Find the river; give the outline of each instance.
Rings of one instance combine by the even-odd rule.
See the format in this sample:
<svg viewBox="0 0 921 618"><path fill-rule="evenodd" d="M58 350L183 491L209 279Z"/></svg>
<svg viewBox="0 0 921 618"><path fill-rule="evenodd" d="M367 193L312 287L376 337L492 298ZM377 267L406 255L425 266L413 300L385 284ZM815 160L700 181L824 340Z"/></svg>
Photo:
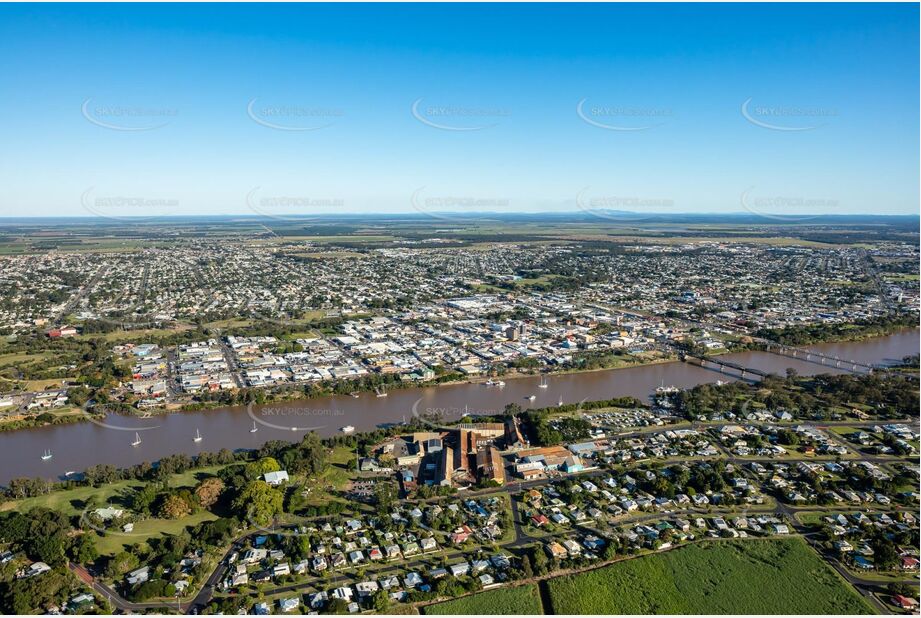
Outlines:
<svg viewBox="0 0 921 618"><path fill-rule="evenodd" d="M66 471L81 471L94 464L112 464L125 467L177 453L196 454L200 452L257 447L271 439L295 440L311 429L326 437L339 433L341 427L351 425L359 432L437 410L443 418L455 420L466 411L472 414L499 413L507 403L517 403L524 408L555 406L561 399L566 403L631 396L646 400L658 385L665 384L685 388L735 377L680 361L629 368L549 376L546 388L539 388L540 377L509 379L503 389L468 383L391 391L386 398L363 392L356 398L346 395L248 407L230 407L204 411L175 413L144 419L132 416L110 415L101 423L85 422L0 433L1 464L0 484L19 477L62 478ZM808 348L845 359L869 363L891 364L919 351L919 331L915 329L864 341L820 344ZM803 375L842 372L819 364L763 352L741 352L724 356L744 366L781 374L790 366ZM43 461L42 454L50 449L52 457ZM141 444L132 445L138 435ZM194 441L198 431L202 440Z"/></svg>

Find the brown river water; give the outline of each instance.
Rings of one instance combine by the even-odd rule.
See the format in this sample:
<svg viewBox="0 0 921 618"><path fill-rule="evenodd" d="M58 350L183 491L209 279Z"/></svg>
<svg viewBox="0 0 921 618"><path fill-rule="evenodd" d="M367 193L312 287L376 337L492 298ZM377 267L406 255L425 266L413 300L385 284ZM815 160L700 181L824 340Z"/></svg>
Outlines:
<svg viewBox="0 0 921 618"><path fill-rule="evenodd" d="M470 383L395 390L380 398L373 393L361 393L357 398L346 395L248 407L232 407L196 412L185 412L142 418L110 414L102 423L85 422L0 433L0 484L19 477L62 478L67 471L79 472L94 464L111 464L124 467L182 452L189 454L227 449L256 448L270 439L296 440L310 429L324 436L336 435L343 426L353 426L357 432L413 418L414 414L429 416L434 413L447 420L456 420L464 414L488 414L500 412L507 403L518 403L522 408L555 406L561 400L568 404L630 395L645 400L662 384L685 388L704 383L737 379L735 372L722 375L716 370L679 362L547 377L547 388L539 388L540 377L509 379L503 389ZM910 330L866 341L822 344L808 347L830 356L867 363L891 364L919 351L919 330ZM803 375L842 372L830 367L764 352L741 352L722 357L744 366L781 374L790 366ZM50 449L52 458L43 460L41 455ZM141 444L133 445L138 435ZM202 439L194 440L198 431Z"/></svg>

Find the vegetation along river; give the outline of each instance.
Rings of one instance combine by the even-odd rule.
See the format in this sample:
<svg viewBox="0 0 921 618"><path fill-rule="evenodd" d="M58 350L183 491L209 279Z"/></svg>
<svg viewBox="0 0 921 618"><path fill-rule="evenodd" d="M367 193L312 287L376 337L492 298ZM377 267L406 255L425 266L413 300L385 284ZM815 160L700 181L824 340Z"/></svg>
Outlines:
<svg viewBox="0 0 921 618"><path fill-rule="evenodd" d="M474 414L496 414L511 402L525 407L553 407L561 400L568 404L630 395L645 400L662 384L688 388L698 384L735 379L737 374L721 374L716 370L678 361L638 367L549 376L546 388L539 388L540 377L509 379L503 388L467 383L390 391L385 398L366 391L357 397L346 395L245 407L231 407L142 418L112 414L100 423L87 422L36 428L0 433L0 484L19 477L62 478L67 471L79 472L94 464L111 464L124 467L182 452L189 454L227 449L255 448L271 439L296 440L310 429L324 436L337 435L342 427L351 426L358 432L438 411L443 418L457 420L465 411ZM909 330L865 341L817 344L808 348L835 357L867 363L892 364L919 351L919 330ZM745 366L782 375L789 366L804 375L841 372L835 368L765 352L740 352L722 357ZM44 452L51 450L51 459L41 459Z"/></svg>

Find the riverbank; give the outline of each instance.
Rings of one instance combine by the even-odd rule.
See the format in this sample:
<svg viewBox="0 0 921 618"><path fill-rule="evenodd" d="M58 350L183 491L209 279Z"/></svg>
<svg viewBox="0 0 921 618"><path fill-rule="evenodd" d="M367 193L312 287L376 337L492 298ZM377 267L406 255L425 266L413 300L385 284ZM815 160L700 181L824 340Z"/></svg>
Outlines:
<svg viewBox="0 0 921 618"><path fill-rule="evenodd" d="M435 416L450 424L466 415L500 415L507 404L518 404L524 411L582 402L631 396L645 403L662 383L680 388L737 379L737 375L682 362L664 362L618 369L548 375L546 388L539 388L541 377L536 375L507 380L504 388L491 388L467 382L391 390L383 399L366 392L356 398L343 394L265 404L220 406L204 411L154 415L149 418L132 415L109 414L97 422L56 425L0 433L0 449L4 454L4 465L0 472L0 484L19 477L60 479L67 470L83 470L94 464L107 464L122 468L180 453L190 455L227 449L254 449L271 440L293 441L312 431L323 437L341 436L340 427L353 426L356 433L375 430L413 419ZM918 350L919 334L917 330L855 343L822 344L814 348L825 354L870 363L890 364ZM826 365L764 352L740 352L728 356L735 363L781 376L790 367L801 375L845 372ZM42 460L40 456L51 449L54 459ZM136 433L143 441L134 447ZM199 431L204 440L193 441Z"/></svg>
<svg viewBox="0 0 921 618"><path fill-rule="evenodd" d="M7 432L20 430L78 423L86 421L86 417L79 408L68 408L63 410L55 410L48 412L44 412L36 416L28 417L24 416L17 418L4 418L0 423L0 432Z"/></svg>
<svg viewBox="0 0 921 618"><path fill-rule="evenodd" d="M232 406L282 404L304 402L352 393L368 393L382 388L389 391L416 388L481 384L491 379L512 380L532 378L543 375L549 377L627 369L676 362L679 356L659 350L636 354L609 353L604 356L619 360L591 368L573 367L554 370L530 370L514 369L495 371L476 377L463 377L455 372L447 373L434 380L422 381L408 381L397 378L313 383L305 385L292 384L268 388L245 388L232 393L224 392L217 394L217 398L190 402L173 402L160 407L121 409L116 413L143 418L178 413L189 413L210 411ZM837 330L829 330L830 325L816 325L812 327L794 327L800 330L807 328L821 328L826 335L822 340L816 339L815 343L841 343L867 341L878 338L881 331L888 335L917 330L905 326L902 320L884 323L833 325ZM0 420L0 432L6 432L84 422L87 414L61 416L52 420L27 417L11 421ZM761 351L765 346L759 343L745 344L736 343L733 350L724 349L707 354L723 356L746 351ZM91 412L99 418L105 413ZM776 334L774 339L783 339L782 334Z"/></svg>
<svg viewBox="0 0 921 618"><path fill-rule="evenodd" d="M454 371L434 380L422 381L386 380L342 382L319 382L301 386L293 384L280 387L243 390L254 394L253 398L215 400L190 403L167 404L163 407L144 409L143 414L161 415L172 412L195 412L219 409L226 406L255 404L260 405L306 401L352 393L374 392L381 387L389 391L405 389L472 384L482 384L490 380L513 380L537 377L543 375L548 377L619 370L662 364L679 361L678 355L659 350L633 355L612 353L607 356L622 358L623 362L588 368L575 367L556 370L552 369L527 371L518 369L495 371L476 377L462 377ZM847 343L867 341L890 335L918 330L900 322L888 324L867 326L858 324L842 325L842 329L824 339L797 345L813 345L823 343ZM723 349L709 354L724 356L746 351L764 351L765 345L757 343L746 345L737 343L733 349Z"/></svg>
<svg viewBox="0 0 921 618"><path fill-rule="evenodd" d="M447 379L440 379L424 381L388 381L381 383L337 382L318 382L307 385L309 392L305 387L292 384L280 387L256 389L250 388L244 391L260 395L244 401L203 401L191 403L171 403L161 407L151 407L143 409L122 410L117 413L145 418L175 413L201 412L239 405L262 405L303 402L354 393L371 393L382 387L387 391L461 385L484 385L490 380L517 380L544 376L548 377L628 369L679 361L677 355L671 355L654 357L629 355L629 362L587 369L574 368L555 371L531 371L513 370L460 379L450 379L454 374L446 374ZM348 384L351 389L336 389L341 384Z"/></svg>
<svg viewBox="0 0 921 618"><path fill-rule="evenodd" d="M903 331L919 329L918 317L910 315L901 315L894 318L887 318L858 322L838 324L827 324L821 323L798 326L792 326L781 329L767 329L756 332L757 336L792 347L825 343L852 342L863 341L890 335Z"/></svg>

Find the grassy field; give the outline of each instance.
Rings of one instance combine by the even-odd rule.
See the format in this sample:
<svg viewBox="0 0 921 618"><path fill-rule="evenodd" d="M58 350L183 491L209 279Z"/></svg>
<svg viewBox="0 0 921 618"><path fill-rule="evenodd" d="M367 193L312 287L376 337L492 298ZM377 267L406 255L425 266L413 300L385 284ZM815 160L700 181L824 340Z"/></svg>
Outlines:
<svg viewBox="0 0 921 618"><path fill-rule="evenodd" d="M24 512L36 507L46 507L63 513L69 516L79 516L87 507L91 498L95 499L95 505L102 506L107 504L123 506L124 496L131 491L143 486L144 482L131 480L108 484L101 487L80 487L16 501L10 501L0 504L0 511L17 510ZM177 534L189 526L194 526L202 522L217 519L217 515L203 510L192 515L176 520L170 520L151 518L136 523L133 531L129 534L116 533L103 535L98 535L97 546L101 555L113 555L127 546L135 543L144 542L152 538L166 535ZM170 487L191 487L197 484L200 479L214 474L224 466L217 465L197 469L174 475L169 480Z"/></svg>
<svg viewBox="0 0 921 618"><path fill-rule="evenodd" d="M97 547L101 555L113 555L127 547L136 543L144 542L156 537L178 534L190 526L194 526L205 521L215 520L219 517L208 511L202 510L191 515L175 520L168 520L156 518L147 519L136 523L131 533L117 533L101 535L97 533Z"/></svg>
<svg viewBox="0 0 921 618"><path fill-rule="evenodd" d="M21 366L30 363L44 361L52 356L52 352L43 352L34 354L26 353L13 353L0 355L0 367L4 367L14 365Z"/></svg>
<svg viewBox="0 0 921 618"><path fill-rule="evenodd" d="M829 426L828 430L840 436L845 436L849 435L858 431L855 427L847 426Z"/></svg>
<svg viewBox="0 0 921 618"><path fill-rule="evenodd" d="M811 511L800 511L795 514L795 518L803 524L809 526L820 526L824 523L823 521L824 517L833 514L829 512Z"/></svg>
<svg viewBox="0 0 921 618"><path fill-rule="evenodd" d="M593 571L549 580L547 584L554 614L870 614L874 611L853 589L799 538L718 542L695 545L669 552L626 561Z"/></svg>
<svg viewBox="0 0 921 618"><path fill-rule="evenodd" d="M174 328L166 328L160 329L156 328L125 330L118 330L106 333L94 333L77 335L77 339L89 339L100 338L109 342L132 341L140 341L148 338L157 337L166 337L186 331L191 330L193 326L186 324L181 324Z"/></svg>
<svg viewBox="0 0 921 618"><path fill-rule="evenodd" d="M330 251L326 252L301 252L289 254L293 256L317 259L336 259L359 258L365 257L365 254L349 251Z"/></svg>
<svg viewBox="0 0 921 618"><path fill-rule="evenodd" d="M497 589L454 600L427 606L422 610L425 615L445 615L454 614L471 615L475 614L486 615L538 615L543 613L539 593L534 584L517 587Z"/></svg>
<svg viewBox="0 0 921 618"><path fill-rule="evenodd" d="M117 504L121 496L144 485L143 481L127 480L107 484L100 487L81 487L53 492L39 496L0 503L0 511L14 510L27 511L36 507L44 507L59 511L69 516L76 516L81 514L90 498L95 498L97 504L101 506L111 502ZM168 482L171 487L193 487L204 477L213 475L224 466L216 465L196 469L172 476Z"/></svg>
<svg viewBox="0 0 921 618"><path fill-rule="evenodd" d="M73 489L52 492L48 494L15 501L8 501L0 504L0 511L15 510L25 512L36 507L44 507L61 512L69 516L79 516L83 511L90 498L95 498L97 504L103 505L127 492L132 489L141 487L143 483L139 481L122 481L99 487L80 487Z"/></svg>
<svg viewBox="0 0 921 618"><path fill-rule="evenodd" d="M330 465L320 474L313 478L305 480L303 487L309 490L310 494L303 504L306 506L318 506L334 500L345 502L346 501L335 493L345 489L356 474L355 470L356 464L354 451L348 447L338 446L333 449L328 461Z"/></svg>

